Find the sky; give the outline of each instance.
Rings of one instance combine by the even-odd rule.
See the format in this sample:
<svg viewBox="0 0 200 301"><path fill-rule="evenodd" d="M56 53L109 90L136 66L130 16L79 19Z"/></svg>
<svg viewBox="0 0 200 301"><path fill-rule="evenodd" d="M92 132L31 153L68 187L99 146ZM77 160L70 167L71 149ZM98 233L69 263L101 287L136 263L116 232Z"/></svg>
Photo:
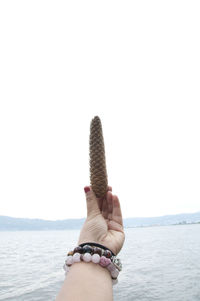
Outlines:
<svg viewBox="0 0 200 301"><path fill-rule="evenodd" d="M18 217L52 219L78 218L86 216L86 206L83 187L89 184L89 133L91 119L97 115L101 118L103 129L109 183L120 199L123 217L140 217L193 212L200 211L200 54L200 6L199 1L87 1L40 1L4 1L0 3L0 215Z"/></svg>

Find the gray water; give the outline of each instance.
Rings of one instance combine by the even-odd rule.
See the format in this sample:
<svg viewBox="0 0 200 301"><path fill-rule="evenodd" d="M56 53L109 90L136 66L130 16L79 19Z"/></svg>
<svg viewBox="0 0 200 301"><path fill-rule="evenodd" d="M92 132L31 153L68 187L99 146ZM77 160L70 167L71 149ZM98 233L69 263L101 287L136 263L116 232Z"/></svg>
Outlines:
<svg viewBox="0 0 200 301"><path fill-rule="evenodd" d="M157 227L126 229L126 241L124 247L119 256L122 260L123 266L123 270L119 276L119 282L114 288L114 300L119 301L133 300L149 301L153 300L180 301L186 301L200 300L200 225L183 225L181 226ZM62 268L68 250L75 246L78 238L79 231L34 231L0 232L0 300L8 301L45 301L54 300L61 286L64 279L64 272Z"/></svg>

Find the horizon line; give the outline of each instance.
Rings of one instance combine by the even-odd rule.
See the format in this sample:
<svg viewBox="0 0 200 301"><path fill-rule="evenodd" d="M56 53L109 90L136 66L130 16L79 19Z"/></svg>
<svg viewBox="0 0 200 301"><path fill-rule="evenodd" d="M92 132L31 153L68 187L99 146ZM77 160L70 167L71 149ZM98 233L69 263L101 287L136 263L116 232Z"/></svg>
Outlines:
<svg viewBox="0 0 200 301"><path fill-rule="evenodd" d="M38 220L49 221L53 222L57 221L72 220L79 220L86 219L86 215L85 217L75 218L56 219L51 219L37 218L21 217L12 216L6 215L0 215L0 217L5 217L19 219L23 219ZM199 211L191 212L186 212L174 214L167 214L156 216L149 216L143 217L145 216L137 217L127 217L123 218L123 220L132 219L138 219L155 218L170 216L183 215L191 214L195 214L200 213L200 209Z"/></svg>

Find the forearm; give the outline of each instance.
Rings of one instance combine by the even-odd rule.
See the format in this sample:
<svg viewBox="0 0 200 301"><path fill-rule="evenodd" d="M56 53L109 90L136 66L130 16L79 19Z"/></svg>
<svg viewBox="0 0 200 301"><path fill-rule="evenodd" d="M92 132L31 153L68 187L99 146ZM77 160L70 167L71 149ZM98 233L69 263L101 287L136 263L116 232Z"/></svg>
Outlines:
<svg viewBox="0 0 200 301"><path fill-rule="evenodd" d="M113 301L112 286L112 280L109 271L105 268L102 267L98 264L81 262L80 263L76 263L71 266L60 292L55 301L103 301L101 300L108 301Z"/></svg>

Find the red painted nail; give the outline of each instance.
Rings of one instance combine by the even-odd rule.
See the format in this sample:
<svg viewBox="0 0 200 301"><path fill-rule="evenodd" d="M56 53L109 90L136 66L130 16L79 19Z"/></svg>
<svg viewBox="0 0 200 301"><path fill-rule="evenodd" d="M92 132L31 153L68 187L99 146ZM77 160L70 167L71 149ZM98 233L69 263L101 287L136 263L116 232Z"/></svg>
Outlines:
<svg viewBox="0 0 200 301"><path fill-rule="evenodd" d="M90 191L90 187L86 186L87 187L84 187L85 194L86 193Z"/></svg>

